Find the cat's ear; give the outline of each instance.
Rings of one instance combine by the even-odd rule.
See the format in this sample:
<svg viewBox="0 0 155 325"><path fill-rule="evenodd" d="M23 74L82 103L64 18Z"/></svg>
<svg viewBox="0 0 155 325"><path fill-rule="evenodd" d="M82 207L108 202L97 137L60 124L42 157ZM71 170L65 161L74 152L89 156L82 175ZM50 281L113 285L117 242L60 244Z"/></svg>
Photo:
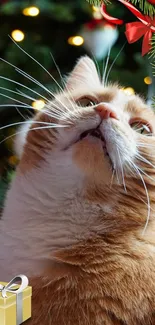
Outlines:
<svg viewBox="0 0 155 325"><path fill-rule="evenodd" d="M66 88L69 90L73 90L79 87L80 86L94 87L95 86L100 85L100 82L96 67L93 61L87 56L82 56L78 61L75 67L68 77L66 83Z"/></svg>

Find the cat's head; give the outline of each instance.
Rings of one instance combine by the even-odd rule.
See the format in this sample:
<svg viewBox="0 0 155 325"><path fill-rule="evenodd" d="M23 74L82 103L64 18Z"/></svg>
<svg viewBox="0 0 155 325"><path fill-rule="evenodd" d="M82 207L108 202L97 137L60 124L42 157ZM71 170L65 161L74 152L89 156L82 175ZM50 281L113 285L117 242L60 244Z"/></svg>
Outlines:
<svg viewBox="0 0 155 325"><path fill-rule="evenodd" d="M104 86L98 75L95 65L91 59L85 56L80 59L67 79L65 88L57 94L53 100L48 101L44 111L38 113L25 130L21 143L23 147L20 161L19 172L25 175L37 170L46 175L47 183L51 181L51 192L54 187L57 197L78 196L92 204L105 207L105 211L116 216L116 224L119 216L123 220L127 220L130 214L130 221L145 224L147 217L151 215L148 207L153 200L155 180L155 157L154 153L155 139L155 116L153 112L139 96L126 94L119 86L115 85ZM20 146L17 138L16 146Z"/></svg>

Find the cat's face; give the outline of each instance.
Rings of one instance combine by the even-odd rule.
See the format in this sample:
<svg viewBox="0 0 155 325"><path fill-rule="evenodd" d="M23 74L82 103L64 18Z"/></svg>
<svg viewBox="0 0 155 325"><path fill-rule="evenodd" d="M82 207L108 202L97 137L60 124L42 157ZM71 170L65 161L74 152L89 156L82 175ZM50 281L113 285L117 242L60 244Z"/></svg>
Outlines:
<svg viewBox="0 0 155 325"><path fill-rule="evenodd" d="M19 167L24 174L36 168L42 168L42 174L46 168L47 175L55 174L55 180L53 186L57 188L58 195L62 193L77 193L94 203L111 203L110 207L117 200L119 208L123 199L127 207L130 206L129 202L130 198L135 199L132 209L134 210L139 199L143 201L144 211L149 203L148 195L152 193L152 185L154 185L154 170L155 158L154 154L155 138L155 117L153 112L138 96L125 94L119 86L110 86L104 87L100 81L94 64L88 57L84 57L77 64L74 70L70 75L64 92L59 93L53 101L48 103L45 111L38 114L35 120L45 124L37 124L33 123L32 127L37 130L29 131L21 162ZM54 123L54 127L49 125L47 123ZM40 130L37 127L46 127Z"/></svg>

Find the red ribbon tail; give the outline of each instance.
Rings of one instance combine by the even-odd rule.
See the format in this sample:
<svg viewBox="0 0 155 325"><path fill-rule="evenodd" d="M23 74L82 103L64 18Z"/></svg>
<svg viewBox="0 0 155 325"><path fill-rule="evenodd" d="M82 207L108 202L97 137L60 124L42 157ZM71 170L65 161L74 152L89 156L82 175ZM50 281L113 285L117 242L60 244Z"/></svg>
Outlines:
<svg viewBox="0 0 155 325"><path fill-rule="evenodd" d="M149 30L145 33L143 40L142 47L142 56L143 56L147 53L148 53L151 48L151 42L152 32L153 31Z"/></svg>

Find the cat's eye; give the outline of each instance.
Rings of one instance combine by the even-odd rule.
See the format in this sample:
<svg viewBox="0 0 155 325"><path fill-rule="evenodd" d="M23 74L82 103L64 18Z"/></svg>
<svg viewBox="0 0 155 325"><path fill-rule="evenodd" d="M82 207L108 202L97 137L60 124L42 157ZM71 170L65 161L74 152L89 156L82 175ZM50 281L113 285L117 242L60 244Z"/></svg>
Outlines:
<svg viewBox="0 0 155 325"><path fill-rule="evenodd" d="M133 129L137 132L144 135L152 134L152 129L150 125L146 122L140 121L132 121L131 120L130 125L132 128Z"/></svg>
<svg viewBox="0 0 155 325"><path fill-rule="evenodd" d="M84 107L88 107L93 106L97 104L97 100L95 99L94 99L87 97L83 97L79 99L75 102L77 102L78 106Z"/></svg>

